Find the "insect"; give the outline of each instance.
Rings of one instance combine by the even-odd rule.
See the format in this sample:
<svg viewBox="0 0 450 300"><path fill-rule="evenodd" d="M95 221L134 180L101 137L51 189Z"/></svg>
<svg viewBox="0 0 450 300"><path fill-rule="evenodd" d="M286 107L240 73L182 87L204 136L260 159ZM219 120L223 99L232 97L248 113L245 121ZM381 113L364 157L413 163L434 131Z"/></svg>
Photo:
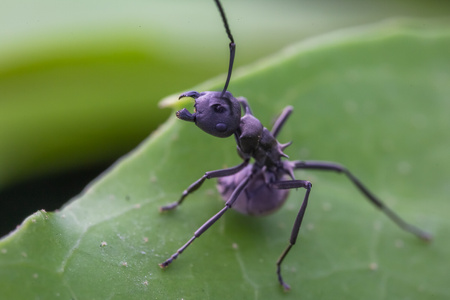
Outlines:
<svg viewBox="0 0 450 300"><path fill-rule="evenodd" d="M235 54L236 46L223 9L219 0L215 0L223 21L229 40L230 57L228 73L223 90L218 92L211 91L203 92L190 91L180 95L179 99L189 97L195 100L194 106L195 110L192 114L185 108L175 113L178 118L185 121L193 122L201 129L211 135L222 138L234 136L239 154L243 161L240 165L229 168L206 172L203 176L184 190L179 200L160 208L161 211L168 211L176 208L183 202L188 195L199 189L206 179L218 178L218 189L225 202L225 207L199 227L192 237L170 257L159 265L164 268L171 264L191 243L206 231L231 208L244 214L253 215L264 215L272 213L282 206L289 194L290 189L305 189L303 200L293 225L288 245L281 254L276 263L276 273L280 284L286 290L291 289L284 280L281 273L281 264L297 240L298 235L307 206L312 186L311 181L295 179L294 170L306 169L332 171L344 174L370 202L383 212L396 224L402 229L413 234L422 239L427 241L431 239L431 235L424 231L406 222L390 209L371 192L349 171L343 166L337 163L321 161L289 161L283 151L291 143L283 144L279 143L276 138L293 110L291 106L286 107L276 121L270 131L254 116L246 99L242 97L235 98L227 89L231 76Z"/></svg>

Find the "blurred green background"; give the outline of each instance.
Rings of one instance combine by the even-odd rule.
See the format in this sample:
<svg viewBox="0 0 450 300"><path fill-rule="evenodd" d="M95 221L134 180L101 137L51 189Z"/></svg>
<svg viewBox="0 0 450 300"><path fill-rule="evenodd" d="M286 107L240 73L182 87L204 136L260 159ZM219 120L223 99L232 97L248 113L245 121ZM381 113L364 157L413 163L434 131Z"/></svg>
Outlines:
<svg viewBox="0 0 450 300"><path fill-rule="evenodd" d="M158 108L157 104L164 96L186 90L201 82L226 71L228 60L228 41L213 0L165 1L57 1L3 0L0 4L0 185L1 236L10 231L28 215L38 209L54 210L82 190L84 185L118 158L133 148L169 116L171 110ZM270 1L222 0L238 47L235 67L247 65L296 41L341 28L370 23L392 17L444 18L449 16L450 3L441 1Z"/></svg>

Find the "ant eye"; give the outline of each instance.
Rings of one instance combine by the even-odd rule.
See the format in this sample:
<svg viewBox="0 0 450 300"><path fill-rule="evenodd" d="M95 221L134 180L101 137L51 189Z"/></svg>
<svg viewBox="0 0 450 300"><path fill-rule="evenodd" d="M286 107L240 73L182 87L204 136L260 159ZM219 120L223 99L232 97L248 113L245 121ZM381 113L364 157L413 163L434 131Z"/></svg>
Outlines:
<svg viewBox="0 0 450 300"><path fill-rule="evenodd" d="M224 113L226 110L227 109L223 106L219 104L215 104L217 105L213 105L214 112L219 113Z"/></svg>

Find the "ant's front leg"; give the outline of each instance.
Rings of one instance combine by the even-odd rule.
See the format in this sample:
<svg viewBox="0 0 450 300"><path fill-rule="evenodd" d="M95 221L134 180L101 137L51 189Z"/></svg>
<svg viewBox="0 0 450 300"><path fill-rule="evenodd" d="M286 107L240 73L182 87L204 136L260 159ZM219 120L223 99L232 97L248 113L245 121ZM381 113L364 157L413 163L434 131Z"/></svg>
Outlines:
<svg viewBox="0 0 450 300"><path fill-rule="evenodd" d="M218 212L200 227L195 232L191 239L190 239L180 248L172 255L166 260L163 263L159 264L161 268L165 268L171 264L195 239L199 237L217 221L227 210L231 208L241 193L245 188L251 179L252 179L253 173L251 173L243 179L235 189L225 204L225 207ZM223 169L218 171L224 171ZM225 170L230 170L229 168Z"/></svg>
<svg viewBox="0 0 450 300"><path fill-rule="evenodd" d="M185 190L183 192L179 200L164 206L160 207L160 212L171 210L175 208L180 205L187 196L188 195L198 189L203 183L207 179L222 177L229 176L237 173L249 164L249 159L245 159L242 163L236 166L231 168L212 171L207 172L199 179L192 184Z"/></svg>
<svg viewBox="0 0 450 300"><path fill-rule="evenodd" d="M292 106L288 106L284 108L284 109L280 116L279 116L275 122L271 131L272 134L274 138L276 138L284 125L288 118L291 114L293 110L293 108Z"/></svg>

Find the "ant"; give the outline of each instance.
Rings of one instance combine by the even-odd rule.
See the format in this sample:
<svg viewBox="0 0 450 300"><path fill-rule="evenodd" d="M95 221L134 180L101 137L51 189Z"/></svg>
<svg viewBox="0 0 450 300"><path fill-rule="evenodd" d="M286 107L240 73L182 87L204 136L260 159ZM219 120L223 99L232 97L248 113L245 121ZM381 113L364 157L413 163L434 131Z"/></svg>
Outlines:
<svg viewBox="0 0 450 300"><path fill-rule="evenodd" d="M349 171L343 166L337 163L321 161L290 161L281 159L289 157L282 151L291 144L282 144L277 141L277 136L293 110L291 106L286 107L275 122L271 131L264 127L258 119L254 116L246 99L242 97L235 98L227 89L231 76L234 60L236 46L228 24L227 18L219 0L215 0L223 21L225 29L229 39L230 58L227 78L222 92L208 91L199 93L195 91L190 91L180 95L179 99L189 97L195 100L193 115L185 108L175 113L178 118L185 121L194 122L200 129L214 136L223 138L234 135L236 141L238 153L243 160L242 164L229 168L206 172L203 176L184 190L179 200L160 208L160 212L174 209L180 205L188 195L199 189L206 179L218 178L218 189L225 202L225 207L212 217L195 231L194 236L190 239L169 258L159 265L164 269L175 260L195 239L199 237L231 208L241 213L251 215L266 215L274 212L283 205L289 194L289 190L301 188L306 190L303 200L292 229L288 245L282 253L276 263L278 281L285 290L291 289L281 276L281 264L297 240L298 235L307 206L312 186L311 182L306 180L295 180L294 169L307 169L333 171L344 174L359 190L374 205L384 213L396 224L402 229L428 242L432 238L430 234L406 222L390 209L371 192ZM243 116L241 116L241 106L243 111ZM254 162L250 163L252 157Z"/></svg>

